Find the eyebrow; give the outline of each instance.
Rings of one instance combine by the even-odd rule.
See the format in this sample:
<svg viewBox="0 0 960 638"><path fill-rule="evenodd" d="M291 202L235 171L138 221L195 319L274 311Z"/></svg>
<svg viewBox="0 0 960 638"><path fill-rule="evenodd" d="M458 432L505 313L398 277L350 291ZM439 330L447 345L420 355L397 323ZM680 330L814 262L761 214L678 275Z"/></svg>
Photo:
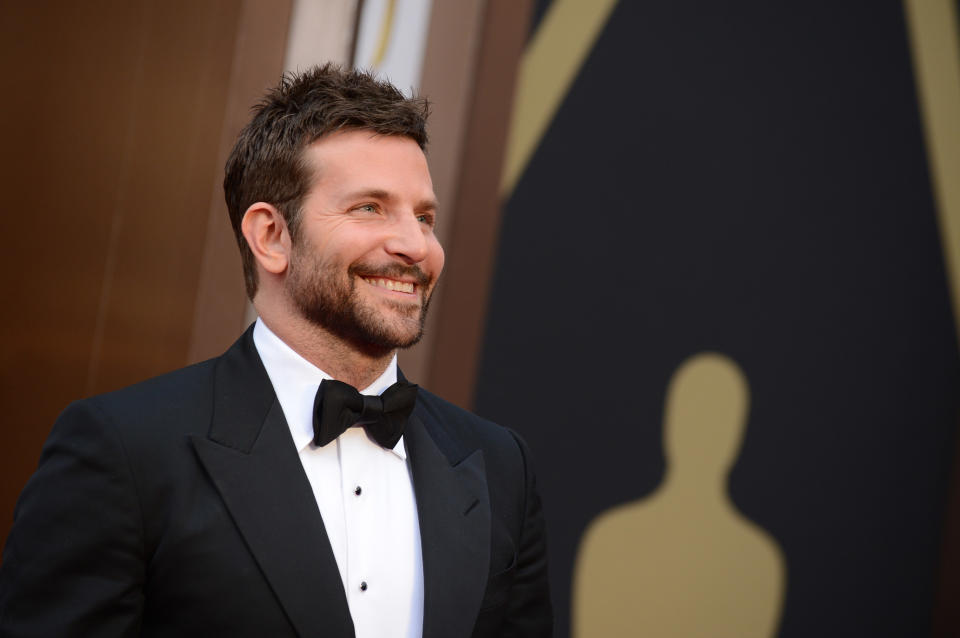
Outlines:
<svg viewBox="0 0 960 638"><path fill-rule="evenodd" d="M382 189L367 189L347 194L343 199L346 200L354 200L366 198L384 200L391 200L393 197L390 192ZM435 198L427 198L418 202L415 207L416 210L435 210L440 206Z"/></svg>

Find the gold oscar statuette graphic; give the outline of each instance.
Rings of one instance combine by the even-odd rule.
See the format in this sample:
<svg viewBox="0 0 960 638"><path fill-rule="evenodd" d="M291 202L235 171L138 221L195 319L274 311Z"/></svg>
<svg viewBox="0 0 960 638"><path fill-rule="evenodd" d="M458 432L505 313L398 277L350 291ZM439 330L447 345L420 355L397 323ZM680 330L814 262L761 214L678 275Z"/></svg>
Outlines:
<svg viewBox="0 0 960 638"><path fill-rule="evenodd" d="M960 65L960 19L956 0L904 0L904 9L922 123L924 129L931 182L958 338L960 340L960 178Z"/></svg>
<svg viewBox="0 0 960 638"><path fill-rule="evenodd" d="M653 637L768 638L775 635L783 606L787 566L776 540L738 511L728 496L728 475L740 449L749 411L749 390L745 376L730 358L716 353L701 353L685 361L672 377L666 399L663 434L668 469L663 484L648 497L613 508L599 515L586 529L576 561L573 590L573 637L578 638Z"/></svg>

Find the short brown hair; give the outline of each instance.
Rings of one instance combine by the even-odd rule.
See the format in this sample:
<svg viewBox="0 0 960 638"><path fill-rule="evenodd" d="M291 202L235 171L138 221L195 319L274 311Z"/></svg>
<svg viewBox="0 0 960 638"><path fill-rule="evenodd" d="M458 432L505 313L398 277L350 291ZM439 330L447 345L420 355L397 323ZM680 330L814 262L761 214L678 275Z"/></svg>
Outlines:
<svg viewBox="0 0 960 638"><path fill-rule="evenodd" d="M261 102L254 107L252 120L242 131L226 163L224 185L225 198L231 222L241 253L247 294L252 299L257 291L258 283L254 257L241 230L242 219L248 207L259 201L273 204L283 215L292 237L296 235L302 202L309 189L312 176L303 159L304 150L320 137L344 129L368 129L378 134L410 137L424 150L427 143L426 121L428 116L428 104L424 98L408 98L390 83L378 80L365 71L346 71L333 63L298 72L284 74L278 86L270 90Z"/></svg>

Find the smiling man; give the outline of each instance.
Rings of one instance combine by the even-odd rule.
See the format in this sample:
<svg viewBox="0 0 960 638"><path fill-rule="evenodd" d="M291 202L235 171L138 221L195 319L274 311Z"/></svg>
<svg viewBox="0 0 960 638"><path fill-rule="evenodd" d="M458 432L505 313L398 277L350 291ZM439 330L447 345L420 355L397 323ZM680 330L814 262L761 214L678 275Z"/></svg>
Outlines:
<svg viewBox="0 0 960 638"><path fill-rule="evenodd" d="M552 624L542 512L526 446L514 433L455 407L404 379L396 366L396 351L416 343L445 257L433 231L439 214L426 159L426 104L366 75L326 66L288 77L259 104L228 160L224 185L230 217L240 246L246 286L259 318L224 356L109 394L75 402L62 414L44 448L40 466L20 497L0 572L0 634L7 636L281 636L370 637L549 636Z"/></svg>
<svg viewBox="0 0 960 638"><path fill-rule="evenodd" d="M275 205L258 201L247 207L240 224L245 243L264 272L257 271L251 295L263 321L282 330L308 330L315 334L304 343L336 378L364 388L386 368L396 349L411 346L421 337L427 304L445 260L443 251L433 232L437 208L425 157L416 140L399 135L379 134L367 129L346 129L330 133L312 143L301 157L314 182L296 214L296 233L292 238L284 215ZM346 350L338 347L341 342L353 346ZM266 286L257 286L265 278Z"/></svg>

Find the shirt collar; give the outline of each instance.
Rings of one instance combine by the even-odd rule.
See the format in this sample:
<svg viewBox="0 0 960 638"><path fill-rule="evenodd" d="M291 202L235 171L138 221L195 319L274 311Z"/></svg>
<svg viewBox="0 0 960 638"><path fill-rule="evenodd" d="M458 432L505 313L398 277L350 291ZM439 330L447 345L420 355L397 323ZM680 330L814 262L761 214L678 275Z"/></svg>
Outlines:
<svg viewBox="0 0 960 638"><path fill-rule="evenodd" d="M321 381L332 377L302 357L270 330L259 317L254 327L253 335L254 343L269 377L289 427L297 450L301 451L313 443L313 407L316 393ZM396 353L382 374L372 384L359 392L366 395L379 395L397 381L397 360ZM391 451L402 459L406 459L403 437Z"/></svg>

